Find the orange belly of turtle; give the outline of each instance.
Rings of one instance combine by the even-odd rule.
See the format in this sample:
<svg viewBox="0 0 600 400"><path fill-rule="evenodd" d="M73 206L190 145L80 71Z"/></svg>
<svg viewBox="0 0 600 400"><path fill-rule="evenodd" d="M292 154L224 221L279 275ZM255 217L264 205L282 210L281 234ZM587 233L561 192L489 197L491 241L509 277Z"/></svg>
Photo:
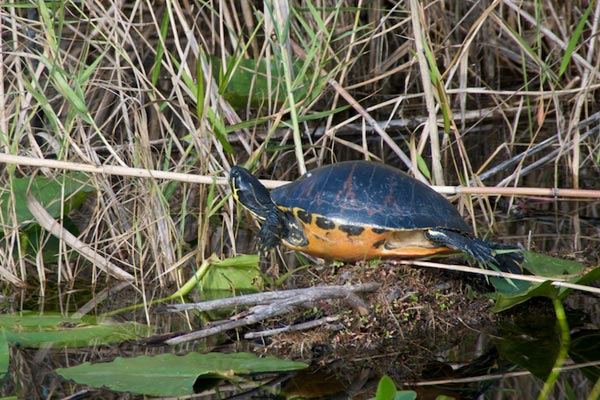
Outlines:
<svg viewBox="0 0 600 400"><path fill-rule="evenodd" d="M304 229L308 241L308 245L304 247L298 247L284 241L285 245L290 248L313 256L329 260L352 261L391 258L411 258L455 252L453 249L438 246L427 239L424 235L424 230L402 230L381 232L381 229L366 227L358 234L350 234L337 228L327 230L321 229L312 225L309 230L305 224Z"/></svg>

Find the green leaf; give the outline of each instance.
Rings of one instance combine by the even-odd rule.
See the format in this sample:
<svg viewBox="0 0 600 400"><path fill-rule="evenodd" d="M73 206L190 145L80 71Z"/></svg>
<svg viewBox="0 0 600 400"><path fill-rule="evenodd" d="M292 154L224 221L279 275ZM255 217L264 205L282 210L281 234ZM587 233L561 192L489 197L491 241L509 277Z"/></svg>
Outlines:
<svg viewBox="0 0 600 400"><path fill-rule="evenodd" d="M564 299L573 289L556 286L551 283L556 279L564 279L568 282L583 285L600 279L600 268L589 269L585 265L575 262L526 251L523 251L524 260L523 269L537 276L548 277L547 281L540 283L534 283L515 280L508 281L500 278L489 279L496 289L497 293L492 296L496 298L496 303L494 307L494 312L500 312L526 301L534 297L546 297L552 299Z"/></svg>
<svg viewBox="0 0 600 400"><path fill-rule="evenodd" d="M380 379L377 390L376 397L370 400L415 400L417 396L415 391L397 391L395 384L389 376L385 375Z"/></svg>
<svg viewBox="0 0 600 400"><path fill-rule="evenodd" d="M0 210L4 223L8 223L14 220L10 219L12 202L10 202L11 194L11 190L14 196L14 207L16 214L17 225L20 225L34 221L34 217L27 208L26 199L29 192L35 197L54 218L60 217L64 206L64 210L65 214L71 210L77 208L93 190L93 187L87 184L88 178L82 173L69 173L50 178L39 175L23 178L16 178L12 180L12 187L5 187L0 189Z"/></svg>
<svg viewBox="0 0 600 400"><path fill-rule="evenodd" d="M163 12L163 18L161 24L160 34L161 40L159 40L157 45L156 54L153 65L152 70L151 81L153 86L156 86L161 73L162 58L165 51L164 44L166 40L169 28L170 18L169 8L165 8Z"/></svg>
<svg viewBox="0 0 600 400"><path fill-rule="evenodd" d="M240 374L249 374L291 371L306 368L307 364L269 357L260 358L252 354L246 353L227 354L217 353L200 354L196 353L191 353L184 356L178 356L171 354L166 354L155 356L141 356L133 358L117 358L113 362L93 364L87 363L74 367L57 369L57 373L67 379L73 380L78 383L94 387L106 387L115 391L136 393L151 396L185 396L213 387L222 379L227 380L238 380Z"/></svg>
<svg viewBox="0 0 600 400"><path fill-rule="evenodd" d="M528 251L523 251L522 253L525 259L523 264L523 268L535 275L550 277L562 278L568 275L577 275L584 271L587 267L580 263L562 259Z"/></svg>
<svg viewBox="0 0 600 400"><path fill-rule="evenodd" d="M84 347L112 343L117 343L149 335L149 330L147 326L131 322L119 323L108 320L97 320L91 317L80 318L66 317L56 313L47 313L42 315L31 311L26 311L16 314L0 315L0 326L7 343L24 347L35 348Z"/></svg>
<svg viewBox="0 0 600 400"><path fill-rule="evenodd" d="M221 263L210 266L204 276L200 281L198 286L202 299L206 300L234 296L244 294L255 293L263 289L264 284L258 263L251 262L247 264L241 263L230 264L226 262Z"/></svg>
<svg viewBox="0 0 600 400"><path fill-rule="evenodd" d="M417 393L414 391L408 390L405 390L401 391L397 391L394 400L415 400L417 397Z"/></svg>
<svg viewBox="0 0 600 400"><path fill-rule="evenodd" d="M78 115L85 121L89 123L93 123L90 118L89 114L89 110L85 101L85 97L81 91L76 88L72 88L67 79L72 75L60 67L44 56L40 54L39 58L48 70L54 87L74 108Z"/></svg>
<svg viewBox="0 0 600 400"><path fill-rule="evenodd" d="M59 256L64 253L64 248L60 239L53 235L48 234L44 229L37 225L33 225L22 232L21 236L22 244L22 250L24 249L26 254L34 258L39 256L41 252L44 263L54 263L58 262ZM62 223L63 228L76 236L81 233L78 228L69 217L65 217ZM77 257L78 255L73 252L66 252L69 257ZM0 239L0 246L5 243L5 239Z"/></svg>
<svg viewBox="0 0 600 400"><path fill-rule="evenodd" d="M283 68L281 64L275 61L268 63L264 60L260 60L229 57L225 58L225 68L223 68L223 60L213 55L210 59L213 70L213 76L220 77L220 94L235 107L246 107L249 102L251 106L256 107L263 105L270 99L276 103L281 104L287 100L287 95ZM304 82L294 88L294 98L299 99L306 98L311 82ZM299 73L300 65L294 65L294 72Z"/></svg>
<svg viewBox="0 0 600 400"><path fill-rule="evenodd" d="M417 163L418 169L427 179L431 180L431 172L428 167L426 162L420 153L417 153Z"/></svg>
<svg viewBox="0 0 600 400"><path fill-rule="evenodd" d="M376 400L394 400L396 393L396 387L394 383L390 377L385 374L380 380L378 386L376 394Z"/></svg>
<svg viewBox="0 0 600 400"><path fill-rule="evenodd" d="M26 253L36 257L41 253L45 262L55 262L61 250L60 241L57 237L47 235L43 229L36 223L26 204L26 200L28 193L32 194L54 218L59 218L63 214L63 227L76 235L80 232L67 215L70 211L79 207L95 188L87 184L88 179L83 173L68 173L51 178L39 175L23 178L15 178L11 180L11 185L0 189L0 217L4 224L19 227L22 241L21 253L15 253L15 257L22 256ZM0 233L0 246L4 245L4 239Z"/></svg>
<svg viewBox="0 0 600 400"><path fill-rule="evenodd" d="M591 1L583 15L580 19L578 24L575 30L573 31L571 39L570 39L561 62L558 74L559 77L563 75L569 65L576 46L580 38L584 28L588 21L589 16L593 7L597 3L592 1Z"/></svg>

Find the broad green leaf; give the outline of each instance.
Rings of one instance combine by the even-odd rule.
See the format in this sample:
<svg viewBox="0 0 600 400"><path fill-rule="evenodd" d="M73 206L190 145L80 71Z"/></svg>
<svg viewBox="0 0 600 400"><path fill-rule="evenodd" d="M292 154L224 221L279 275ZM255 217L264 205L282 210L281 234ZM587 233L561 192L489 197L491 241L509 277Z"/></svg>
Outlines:
<svg viewBox="0 0 600 400"><path fill-rule="evenodd" d="M287 100L283 66L279 63L274 61L268 64L265 60L261 60L227 57L225 61L225 69L221 58L213 56L210 60L213 68L213 75L220 78L220 94L235 107L246 107L249 103L253 106L261 106L270 99L280 104ZM306 98L311 82L306 82L294 88L294 98L299 99ZM297 74L301 68L294 65L294 70ZM268 72L270 75L270 82Z"/></svg>
<svg viewBox="0 0 600 400"><path fill-rule="evenodd" d="M495 312L502 311L535 297L547 297L551 299L561 299L567 296L573 289L555 286L551 283L556 279L564 279L568 282L584 285L600 279L600 268L591 269L582 264L532 252L524 251L522 253L525 259L523 266L525 270L537 276L549 277L547 281L540 283L534 283L515 280L508 282L504 279L494 278L490 279L497 292L492 296L496 298Z"/></svg>
<svg viewBox="0 0 600 400"><path fill-rule="evenodd" d="M214 263L213 265L216 267L229 267L252 268L258 268L259 255L255 254L251 254L247 255L239 255L235 257L227 258Z"/></svg>
<svg viewBox="0 0 600 400"><path fill-rule="evenodd" d="M151 396L181 396L190 395L215 386L221 379L228 380L237 380L239 374L251 374L273 372L285 372L306 368L307 364L269 357L260 358L252 354L246 353L225 354L219 353L211 353L205 354L191 353L184 356L178 356L171 354L166 354L155 356L141 356L133 358L117 358L113 362L93 364L87 363L74 367L57 369L57 373L67 379L93 387L106 387L115 391L136 393Z"/></svg>
<svg viewBox="0 0 600 400"><path fill-rule="evenodd" d="M394 383L390 377L385 374L379 381L377 390L376 395L376 400L394 400L396 393L396 387Z"/></svg>
<svg viewBox="0 0 600 400"><path fill-rule="evenodd" d="M97 322L95 318L89 317L82 318L64 317L57 313L48 313L41 315L31 310L16 314L0 315L0 326L7 343L24 347L36 348L82 347L121 342L149 335L149 330L147 326L131 322L119 323L108 320L101 320Z"/></svg>
<svg viewBox="0 0 600 400"><path fill-rule="evenodd" d="M205 260L192 277L177 291L167 298L160 300L177 299L187 295L201 283L208 272L213 268L223 268L236 267L247 270L258 269L259 256L256 254L251 255L241 255L221 260L220 260L214 255ZM230 288L227 292L231 292Z"/></svg>
<svg viewBox="0 0 600 400"><path fill-rule="evenodd" d="M231 265L225 261L219 264L211 265L199 283L198 286L202 299L205 300L258 292L263 288L264 284L259 266L253 263L246 264L240 263Z"/></svg>
<svg viewBox="0 0 600 400"><path fill-rule="evenodd" d="M524 251L522 252L525 259L523 268L535 275L550 277L564 277L568 275L577 275L584 271L587 267L580 263L562 259L528 251Z"/></svg>
<svg viewBox="0 0 600 400"><path fill-rule="evenodd" d="M415 391L397 391L395 384L389 376L385 375L380 379L378 386L375 398L370 400L415 400L417 395Z"/></svg>
<svg viewBox="0 0 600 400"><path fill-rule="evenodd" d="M4 223L8 223L13 220L9 217L11 214L11 189L14 195L14 205L17 223L21 225L25 223L34 221L34 217L27 208L26 199L28 191L34 196L54 218L60 217L63 205L66 213L78 207L93 190L93 187L87 184L88 179L83 173L68 173L53 178L49 178L39 175L33 177L19 178L12 179L12 188L8 187L1 188L0 201L0 209Z"/></svg>
<svg viewBox="0 0 600 400"><path fill-rule="evenodd" d="M44 263L56 263L62 250L64 251L61 241L58 237L47 233L44 229L37 225L33 225L25 230L21 233L22 247L26 253L34 258L39 256L41 251ZM78 227L73 222L70 218L65 217L62 224L65 229L77 236L80 234ZM77 254L72 252L68 252L69 257L77 257ZM0 239L0 245L4 242Z"/></svg>
<svg viewBox="0 0 600 400"><path fill-rule="evenodd" d="M417 394L415 391L409 390L403 390L401 391L397 391L394 400L414 400L417 398Z"/></svg>

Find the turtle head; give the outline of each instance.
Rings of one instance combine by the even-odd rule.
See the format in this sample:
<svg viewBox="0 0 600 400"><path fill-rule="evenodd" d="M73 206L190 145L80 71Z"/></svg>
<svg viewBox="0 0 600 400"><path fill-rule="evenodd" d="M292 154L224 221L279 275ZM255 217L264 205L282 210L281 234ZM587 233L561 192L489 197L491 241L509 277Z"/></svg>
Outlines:
<svg viewBox="0 0 600 400"><path fill-rule="evenodd" d="M304 246L307 241L301 226L291 212L281 210L273 200L270 193L263 184L246 169L235 165L230 171L229 180L232 191L233 197L253 214L257 218L262 222L262 226L258 236L260 250L265 252L275 247L280 244L282 239L296 247Z"/></svg>
<svg viewBox="0 0 600 400"><path fill-rule="evenodd" d="M277 208L271 197L270 193L263 184L246 169L235 165L230 172L229 181L232 191L233 197L246 208L256 217L262 221L266 220L271 212L272 214Z"/></svg>

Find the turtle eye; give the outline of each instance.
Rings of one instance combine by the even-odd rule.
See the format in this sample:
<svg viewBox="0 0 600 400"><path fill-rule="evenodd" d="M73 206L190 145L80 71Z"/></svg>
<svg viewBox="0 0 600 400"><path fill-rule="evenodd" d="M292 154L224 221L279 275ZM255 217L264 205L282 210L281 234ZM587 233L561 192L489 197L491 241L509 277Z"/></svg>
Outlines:
<svg viewBox="0 0 600 400"><path fill-rule="evenodd" d="M234 192L238 190L239 190L240 186L239 181L240 177L240 172L238 167L233 167L230 172L229 177L229 183L231 187Z"/></svg>
<svg viewBox="0 0 600 400"><path fill-rule="evenodd" d="M239 169L238 171L237 167L233 167L230 172L229 179L229 183L232 193L233 196L236 201L239 201L238 192L240 189L239 181L240 177Z"/></svg>

